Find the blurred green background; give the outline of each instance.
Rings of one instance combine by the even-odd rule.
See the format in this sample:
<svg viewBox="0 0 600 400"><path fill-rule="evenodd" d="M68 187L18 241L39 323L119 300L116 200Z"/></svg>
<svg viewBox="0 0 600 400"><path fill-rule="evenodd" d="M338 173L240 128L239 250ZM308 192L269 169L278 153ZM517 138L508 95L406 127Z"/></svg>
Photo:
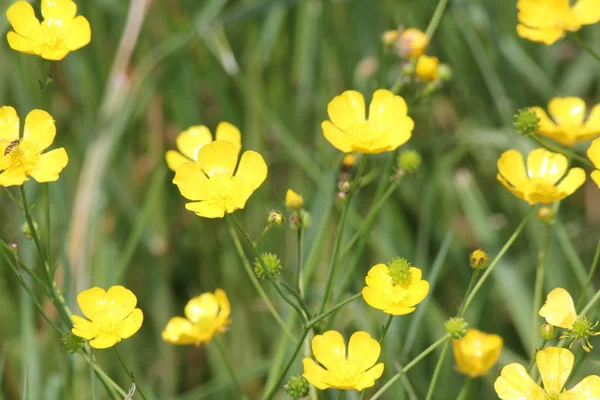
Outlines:
<svg viewBox="0 0 600 400"><path fill-rule="evenodd" d="M213 129L223 119L241 128L244 148L261 151L269 165L269 178L238 215L253 236L260 234L268 211L282 208L288 186L302 194L313 217L304 255L315 274L308 293L309 302L320 303L339 214L335 194L339 153L324 139L320 128L329 100L346 89L361 90L368 100L375 89L390 87L400 69L383 54L380 36L386 30L404 26L425 29L438 2L431 0L274 0L266 1L184 0L78 1L79 14L87 17L92 27L92 43L52 66L49 111L57 122L56 146L65 146L71 158L59 181L50 185L53 207L52 248L60 263L57 280L74 310L74 294L89 287L122 284L135 292L146 317L142 330L119 346L143 388L157 399L235 399L226 371L213 347L174 347L163 342L159 334L171 316L181 315L188 298L222 287L232 302L232 326L222 339L250 397L258 398L292 350L247 279L223 221L202 219L187 211L163 159L166 150L174 147L176 134L191 125L204 124ZM415 177L406 177L378 217L366 254L354 254L341 265L338 283L346 277L351 285L347 293L334 293L338 299L361 291L368 268L401 255L420 267L432 286L431 294L412 315L395 318L381 356L387 367L379 385L444 333L443 322L456 313L471 274L467 254L480 247L495 255L522 218L528 205L509 194L495 179L497 157L508 148L527 150L536 146L532 140L518 137L512 130L512 115L520 108L545 104L555 95L579 95L591 103L598 103L598 64L572 41L564 40L551 47L522 40L516 36L516 8L513 1L453 0L449 6L427 51L452 67L453 79L427 100L408 106L416 126L408 147L423 153L424 165ZM89 368L78 356L67 356L8 268L0 260L0 397L7 399L91 399ZM544 225L534 219L495 271L466 316L470 326L502 335L506 343L499 364L476 383L472 399L495 398L493 382L501 366L512 361L527 363L532 346L532 295L537 253L543 239ZM600 231L600 191L590 182L562 203L549 248L544 293L560 285L577 297L590 265ZM38 81L43 76L41 58L12 52L4 39L0 45L0 96L2 104L15 106L21 118L42 104ZM387 316L359 300L342 309L332 326L347 335L363 329L377 336ZM33 266L37 262L32 244L22 236L23 219L4 191L0 191L0 238L20 244L23 260ZM383 397L391 399L424 399L437 358L437 351L415 367ZM278 254L284 263L284 276L291 278L295 267L296 234L285 225L267 235L261 248ZM346 235L348 239L368 210L387 155L369 157L368 174L375 179L357 195ZM453 358L448 353L434 399L454 399L466 379L455 371ZM112 351L96 351L99 364L123 387L130 386ZM600 369L600 351L588 355L573 381ZM591 26L580 32L588 44L600 43L600 26ZM265 285L286 321L293 312ZM3 12L13 1L0 0L2 37L10 28ZM41 199L41 186L32 181L24 186L33 198ZM354 257L361 257L357 272L347 278L344 270ZM301 372L300 356L291 373ZM334 398L335 391L327 391L320 398ZM282 389L278 398L288 398Z"/></svg>

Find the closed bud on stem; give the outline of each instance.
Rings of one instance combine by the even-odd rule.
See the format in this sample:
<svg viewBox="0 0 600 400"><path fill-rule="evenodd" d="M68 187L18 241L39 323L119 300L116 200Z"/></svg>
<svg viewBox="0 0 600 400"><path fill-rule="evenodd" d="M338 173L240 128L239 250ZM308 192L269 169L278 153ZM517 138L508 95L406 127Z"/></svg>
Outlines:
<svg viewBox="0 0 600 400"><path fill-rule="evenodd" d="M286 193L286 200L285 198L286 207L290 209L298 209L302 208L303 204L303 197L291 189L288 189Z"/></svg>
<svg viewBox="0 0 600 400"><path fill-rule="evenodd" d="M463 318L459 317L454 317L445 322L445 329L448 334L450 334L453 339L461 339L466 335L468 327L467 322Z"/></svg>
<svg viewBox="0 0 600 400"><path fill-rule="evenodd" d="M540 336L543 340L548 341L555 339L557 336L557 331L556 327L547 323L544 324L540 326Z"/></svg>
<svg viewBox="0 0 600 400"><path fill-rule="evenodd" d="M349 181L345 180L344 181L340 181L338 184L338 188L340 192L344 193L348 193L350 190L351 186Z"/></svg>
<svg viewBox="0 0 600 400"><path fill-rule="evenodd" d="M542 207L538 210L537 214L537 218L542 222L548 223L549 222L553 219L554 215L554 214L553 210L549 207Z"/></svg>
<svg viewBox="0 0 600 400"><path fill-rule="evenodd" d="M398 158L397 162L397 166L400 171L404 171L408 173L414 174L418 171L422 164L422 158L419 152L412 150L408 150L401 153Z"/></svg>
<svg viewBox="0 0 600 400"><path fill-rule="evenodd" d="M307 380L301 375L296 375L298 376L293 376L289 378L288 382L284 386L285 392L295 399L298 399L307 396L309 391L309 385Z"/></svg>
<svg viewBox="0 0 600 400"><path fill-rule="evenodd" d="M262 264L259 259L255 259L254 268L255 273L259 278L264 279L266 276L263 266L263 264L266 266L272 276L276 276L281 272L282 268L281 262L277 255L272 253L262 253L261 256Z"/></svg>
<svg viewBox="0 0 600 400"><path fill-rule="evenodd" d="M399 34L398 30L388 30L382 34L381 39L384 46L389 47L390 47L395 45L399 38Z"/></svg>
<svg viewBox="0 0 600 400"><path fill-rule="evenodd" d="M440 64L438 68L438 78L442 81L449 81L453 78L453 73L451 67L447 64Z"/></svg>
<svg viewBox="0 0 600 400"><path fill-rule="evenodd" d="M85 345L85 340L82 338L77 336L70 332L62 336L61 340L63 347L69 354L73 354L83 352Z"/></svg>
<svg viewBox="0 0 600 400"><path fill-rule="evenodd" d="M528 109L521 109L514 117L514 128L517 133L523 136L531 136L536 134L538 130L538 125L540 120L536 113Z"/></svg>
<svg viewBox="0 0 600 400"><path fill-rule="evenodd" d="M355 166L356 162L356 157L353 153L349 153L345 155L343 160L342 167L345 170L350 170Z"/></svg>
<svg viewBox="0 0 600 400"><path fill-rule="evenodd" d="M33 238L33 233L30 228L30 225L26 222L25 222L22 227L22 231L26 238L30 240ZM33 224L34 231L38 238L40 238L40 232L38 224L34 221Z"/></svg>
<svg viewBox="0 0 600 400"><path fill-rule="evenodd" d="M292 229L307 229L310 225L311 216L310 215L306 210L302 209L298 210L296 214L291 217L291 225Z"/></svg>
<svg viewBox="0 0 600 400"><path fill-rule="evenodd" d="M487 268L489 261L488 255L482 250L480 249L476 249L478 250L473 251L470 256L470 264L473 269L479 269L481 270Z"/></svg>
<svg viewBox="0 0 600 400"><path fill-rule="evenodd" d="M284 218L281 212L277 211L271 211L268 216L267 223L269 225L280 225L284 222Z"/></svg>

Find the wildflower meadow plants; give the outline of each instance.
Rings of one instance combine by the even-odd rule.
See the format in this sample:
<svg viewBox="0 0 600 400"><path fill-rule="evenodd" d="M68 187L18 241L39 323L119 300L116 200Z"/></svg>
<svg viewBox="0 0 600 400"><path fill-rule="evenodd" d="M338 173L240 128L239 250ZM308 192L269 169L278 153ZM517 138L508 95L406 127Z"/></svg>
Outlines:
<svg viewBox="0 0 600 400"><path fill-rule="evenodd" d="M600 400L599 354L600 284L600 107L597 94L600 59L593 37L600 33L600 6L596 0L514 0L512 6L446 0L414 2L243 1L89 2L45 0L7 2L0 28L7 41L0 48L0 202L0 399L351 399L417 399Z"/></svg>

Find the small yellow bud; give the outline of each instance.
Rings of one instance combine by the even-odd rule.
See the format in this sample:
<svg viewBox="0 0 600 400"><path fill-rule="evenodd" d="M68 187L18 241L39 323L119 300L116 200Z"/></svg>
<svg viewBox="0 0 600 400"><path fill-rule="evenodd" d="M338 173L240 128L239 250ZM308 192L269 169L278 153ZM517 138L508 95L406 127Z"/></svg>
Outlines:
<svg viewBox="0 0 600 400"><path fill-rule="evenodd" d="M285 201L286 203L286 207L292 209L298 209L302 208L303 204L303 198L297 193L291 189L288 189L286 193L286 197Z"/></svg>
<svg viewBox="0 0 600 400"><path fill-rule="evenodd" d="M408 58L415 58L421 56L424 52L429 42L428 37L421 30L414 28L408 28L403 31L400 35L399 42L398 40L399 51L402 56Z"/></svg>
<svg viewBox="0 0 600 400"><path fill-rule="evenodd" d="M483 269L487 268L489 262L488 255L482 250L478 249L471 253L470 258L470 264L473 269Z"/></svg>
<svg viewBox="0 0 600 400"><path fill-rule="evenodd" d="M422 55L418 59L415 72L417 77L424 81L432 81L437 79L439 75L439 60L437 57L433 57Z"/></svg>
<svg viewBox="0 0 600 400"><path fill-rule="evenodd" d="M281 212L277 211L271 211L268 216L267 223L269 225L280 225L284 222L284 218Z"/></svg>
<svg viewBox="0 0 600 400"><path fill-rule="evenodd" d="M356 158L354 154L350 153L349 153L345 155L343 161L343 168L348 170L354 167L356 163Z"/></svg>
<svg viewBox="0 0 600 400"><path fill-rule="evenodd" d="M541 207L538 211L537 216L540 221L544 222L548 222L553 218L554 214L551 208L549 207Z"/></svg>
<svg viewBox="0 0 600 400"><path fill-rule="evenodd" d="M398 30L389 30L385 32L382 35L381 39L384 45L384 46L389 47L393 46L398 40L399 36L400 36Z"/></svg>
<svg viewBox="0 0 600 400"><path fill-rule="evenodd" d="M346 180L342 181L341 180L338 184L338 188L340 191L340 192L345 194L349 192L351 187L349 182Z"/></svg>
<svg viewBox="0 0 600 400"><path fill-rule="evenodd" d="M540 335L543 340L549 341L555 339L557 335L557 331L556 327L547 323L544 324L540 326Z"/></svg>

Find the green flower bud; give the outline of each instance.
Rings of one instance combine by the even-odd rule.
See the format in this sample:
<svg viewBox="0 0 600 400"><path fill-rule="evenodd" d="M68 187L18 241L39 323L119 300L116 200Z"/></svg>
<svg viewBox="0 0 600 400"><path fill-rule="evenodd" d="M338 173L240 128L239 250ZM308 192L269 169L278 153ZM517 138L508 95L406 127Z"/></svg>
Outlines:
<svg viewBox="0 0 600 400"><path fill-rule="evenodd" d="M538 130L539 118L536 113L528 109L521 109L514 117L514 128L517 133L523 136L528 136L535 135Z"/></svg>
<svg viewBox="0 0 600 400"><path fill-rule="evenodd" d="M22 231L26 238L30 240L33 238L33 234L30 228L30 225L26 222L25 222L22 227ZM33 227L36 234L39 239L40 237L40 232L38 224L34 221L33 222Z"/></svg>
<svg viewBox="0 0 600 400"><path fill-rule="evenodd" d="M446 64L440 64L438 68L438 78L442 81L449 81L453 78L453 74L452 70L450 66Z"/></svg>
<svg viewBox="0 0 600 400"><path fill-rule="evenodd" d="M62 336L61 340L63 347L69 354L73 354L78 353L83 351L85 346L85 340L82 338L77 336L70 332Z"/></svg>
<svg viewBox="0 0 600 400"><path fill-rule="evenodd" d="M454 317L445 322L445 328L446 332L450 334L453 339L460 339L464 337L467 333L468 325L464 319L459 317Z"/></svg>
<svg viewBox="0 0 600 400"><path fill-rule="evenodd" d="M480 270L487 268L487 267L489 263L488 255L482 250L478 249L471 253L470 258L470 264L473 269L482 269Z"/></svg>
<svg viewBox="0 0 600 400"><path fill-rule="evenodd" d="M278 275L281 272L282 268L281 262L277 255L272 253L262 253L261 257L264 264L269 270L271 275L274 276ZM261 262L257 259L255 259L254 268L255 273L259 278L264 279L266 275Z"/></svg>
<svg viewBox="0 0 600 400"><path fill-rule="evenodd" d="M268 216L268 217L267 221L268 225L280 225L284 222L284 218L281 212L277 211L271 211Z"/></svg>
<svg viewBox="0 0 600 400"><path fill-rule="evenodd" d="M338 188L341 193L347 193L349 192L351 187L350 183L346 180L342 181L341 180L338 184Z"/></svg>
<svg viewBox="0 0 600 400"><path fill-rule="evenodd" d="M405 258L397 257L392 260L388 266L389 270L389 274L392 279L394 285L398 285L408 281L410 278L410 269L412 266Z"/></svg>
<svg viewBox="0 0 600 400"><path fill-rule="evenodd" d="M408 150L401 153L398 158L397 162L398 170L405 171L409 173L416 173L419 169L422 163L422 158L420 154L416 151L412 150Z"/></svg>
<svg viewBox="0 0 600 400"><path fill-rule="evenodd" d="M298 376L293 376L289 378L288 382L284 385L284 389L289 395L295 399L298 399L307 396L309 391L309 385L307 380L303 376L297 375Z"/></svg>
<svg viewBox="0 0 600 400"><path fill-rule="evenodd" d="M292 229L307 229L310 225L311 217L309 213L305 210L301 208L291 219L291 225Z"/></svg>
<svg viewBox="0 0 600 400"><path fill-rule="evenodd" d="M548 341L555 339L557 335L557 328L552 325L546 323L546 324L541 325L540 330L540 335L543 340Z"/></svg>

